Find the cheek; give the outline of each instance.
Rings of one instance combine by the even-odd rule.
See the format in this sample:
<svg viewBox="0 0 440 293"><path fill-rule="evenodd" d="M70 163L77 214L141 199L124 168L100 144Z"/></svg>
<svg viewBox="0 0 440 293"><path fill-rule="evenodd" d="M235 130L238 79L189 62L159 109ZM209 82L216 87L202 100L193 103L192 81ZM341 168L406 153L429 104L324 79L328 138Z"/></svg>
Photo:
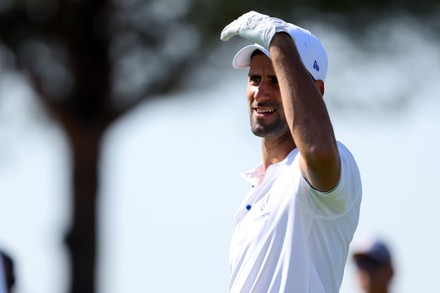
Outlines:
<svg viewBox="0 0 440 293"><path fill-rule="evenodd" d="M247 90L247 95L248 99L253 99L253 98L257 93L258 95L258 87L253 85L248 85Z"/></svg>

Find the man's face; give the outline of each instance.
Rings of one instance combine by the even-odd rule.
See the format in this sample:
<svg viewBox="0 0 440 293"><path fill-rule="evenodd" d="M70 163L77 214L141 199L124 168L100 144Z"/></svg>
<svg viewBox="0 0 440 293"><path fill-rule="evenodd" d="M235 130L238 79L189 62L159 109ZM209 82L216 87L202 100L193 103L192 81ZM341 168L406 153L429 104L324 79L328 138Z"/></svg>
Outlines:
<svg viewBox="0 0 440 293"><path fill-rule="evenodd" d="M361 287L366 292L388 292L388 288L390 284L392 276L392 272L390 267L385 265L372 269L358 269L358 275L359 283Z"/></svg>
<svg viewBox="0 0 440 293"><path fill-rule="evenodd" d="M261 137L269 137L282 135L289 131L282 106L281 95L277 79L270 59L264 54L258 54L251 58L250 67L248 78L247 97L249 105L251 129L254 134Z"/></svg>
<svg viewBox="0 0 440 293"><path fill-rule="evenodd" d="M390 286L391 280L393 276L393 269L391 263L382 263L375 260L369 257L365 256L360 256L355 259L358 272L358 279L360 287L366 292L388 292L388 287Z"/></svg>

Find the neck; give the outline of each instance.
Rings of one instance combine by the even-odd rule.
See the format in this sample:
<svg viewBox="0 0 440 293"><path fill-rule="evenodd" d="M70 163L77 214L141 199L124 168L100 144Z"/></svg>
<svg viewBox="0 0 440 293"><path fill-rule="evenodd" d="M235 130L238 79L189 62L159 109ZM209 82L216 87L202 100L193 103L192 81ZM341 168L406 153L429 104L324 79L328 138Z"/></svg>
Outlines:
<svg viewBox="0 0 440 293"><path fill-rule="evenodd" d="M262 149L263 163L265 170L271 165L279 162L285 159L288 154L296 147L295 143L290 134L286 136L278 137L267 137L263 138L262 145Z"/></svg>

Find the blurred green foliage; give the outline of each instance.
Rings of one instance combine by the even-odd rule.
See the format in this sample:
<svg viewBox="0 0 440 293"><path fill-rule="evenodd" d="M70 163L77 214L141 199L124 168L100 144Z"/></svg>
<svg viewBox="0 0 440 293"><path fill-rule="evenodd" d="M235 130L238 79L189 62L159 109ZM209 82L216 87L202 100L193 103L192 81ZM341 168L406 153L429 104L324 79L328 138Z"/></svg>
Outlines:
<svg viewBox="0 0 440 293"><path fill-rule="evenodd" d="M410 14L423 20L428 15L438 15L440 10L440 0L421 0L417 1L401 0L298 0L288 1L274 0L270 1L252 0L107 0L2 0L0 7L0 43L15 56L16 65L23 70L37 74L42 78L50 72L58 72L58 83L65 85L51 90L56 95L70 95L67 90L77 83L75 76L83 76L78 72L74 72L74 63L92 62L101 58L101 64L93 64L92 69L99 67L110 74L107 83L111 88L109 96L119 104L130 105L149 96L158 95L175 90L185 83L188 72L192 72L210 52L209 48L219 46L219 33L225 25L245 12L252 10L282 18L295 23L310 19L321 19L333 21L349 34L366 27L372 22L401 13ZM88 57L78 55L78 49L85 50L84 55L91 52ZM34 59L39 56L36 60L44 61L45 65L36 65ZM103 57L108 58L108 64L103 64ZM42 84L51 84L43 79ZM36 72L36 68L40 68L40 72ZM45 67L44 73L40 67Z"/></svg>

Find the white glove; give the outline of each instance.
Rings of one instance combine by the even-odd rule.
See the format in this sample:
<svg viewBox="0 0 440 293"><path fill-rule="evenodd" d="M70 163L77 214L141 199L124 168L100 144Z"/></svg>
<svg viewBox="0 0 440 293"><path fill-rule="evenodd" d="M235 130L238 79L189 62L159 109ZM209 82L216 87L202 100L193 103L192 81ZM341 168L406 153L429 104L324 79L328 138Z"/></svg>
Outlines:
<svg viewBox="0 0 440 293"><path fill-rule="evenodd" d="M220 37L222 41L226 41L237 35L242 37L252 42L260 45L269 50L270 43L274 35L279 32L287 32L287 23L283 20L258 13L254 11L250 11L237 19L225 27L222 32Z"/></svg>

